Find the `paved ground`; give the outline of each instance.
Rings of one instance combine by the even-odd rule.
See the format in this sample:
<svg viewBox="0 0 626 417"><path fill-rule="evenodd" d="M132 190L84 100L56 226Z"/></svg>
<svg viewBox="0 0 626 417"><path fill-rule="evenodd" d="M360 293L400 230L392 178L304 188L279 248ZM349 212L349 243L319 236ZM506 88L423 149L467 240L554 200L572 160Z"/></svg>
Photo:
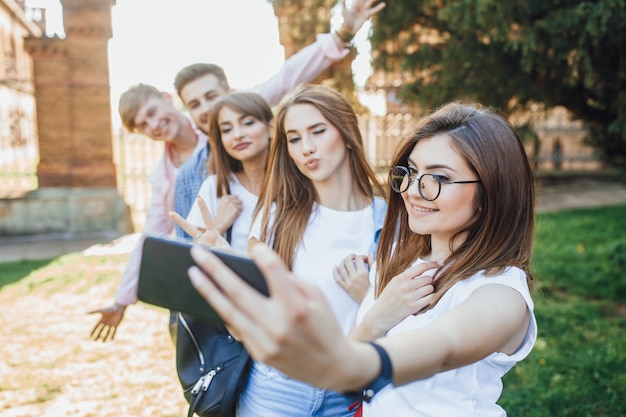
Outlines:
<svg viewBox="0 0 626 417"><path fill-rule="evenodd" d="M575 182L543 186L537 189L537 212L551 212L579 208L584 208L605 206L626 204L626 184L602 180L579 180Z"/></svg>
<svg viewBox="0 0 626 417"><path fill-rule="evenodd" d="M9 237L0 237L0 263L16 261L24 259L43 259L56 257L68 253L82 251L116 253L131 252L140 234L133 234L122 236L117 236L111 233L77 235L65 234L55 234L43 236ZM574 183L547 185L539 188L537 194L537 212L549 212L577 208L582 208L626 204L626 184L590 179L592 180L579 180Z"/></svg>
<svg viewBox="0 0 626 417"><path fill-rule="evenodd" d="M130 252L134 247L139 235L138 233L121 236L113 233L81 234L68 234L54 233L56 234L30 236L10 237L0 237L0 263L17 261L25 259L47 259L74 252L100 251L113 254Z"/></svg>

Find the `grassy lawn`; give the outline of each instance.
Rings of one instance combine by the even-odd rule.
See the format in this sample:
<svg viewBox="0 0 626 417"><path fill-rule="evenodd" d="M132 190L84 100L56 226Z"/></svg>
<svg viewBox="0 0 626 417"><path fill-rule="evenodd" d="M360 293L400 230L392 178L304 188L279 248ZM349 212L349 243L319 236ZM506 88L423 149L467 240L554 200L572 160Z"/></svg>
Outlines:
<svg viewBox="0 0 626 417"><path fill-rule="evenodd" d="M535 297L537 318L539 326L539 340L532 354L504 378L504 393L500 401L510 417L569 417L626 416L626 205L538 215L533 271L536 279ZM115 284L126 257L109 256L86 258L77 253L47 261L27 261L0 265L0 296L6 301L26 296L40 297L45 301L56 296L75 297L77 301L67 301L68 306L94 296L94 289L99 289L103 301L112 299ZM65 361L58 364L58 369L75 364L89 362L76 353L85 352L95 355L117 355L122 346L128 345L130 355L118 357L119 367L137 362L136 353L148 350L155 342L147 338L145 347L135 348L129 345L133 335L145 334L145 316L152 310L136 308L137 317L128 317L126 326L137 325L137 330L125 328L120 341L109 347L82 342ZM153 386L143 387L144 391L171 383L167 390L173 410L180 406L181 396L170 364L172 353L163 354L161 368L171 372ZM109 411L96 412L88 415L143 415L143 412L121 411L130 401L115 391L113 395L101 391L101 402ZM160 352L169 347L165 329L165 318L156 315L157 339L163 344L154 351ZM86 321L81 311L82 327L73 338L84 340L92 324ZM19 393L20 385L15 381L16 387L0 387L0 399L11 392ZM177 414L163 410L164 398L157 394L161 404L161 416ZM49 407L49 398L41 397L43 410ZM109 359L97 373L103 373L111 365ZM84 371L76 379L95 378ZM133 375L151 366L143 366L133 370ZM114 410L110 403L116 400L121 404ZM25 380L24 389L33 385ZM68 383L60 379L60 387ZM60 390L55 396L66 395ZM147 375L146 380L157 378ZM65 341L70 340L66 332Z"/></svg>
<svg viewBox="0 0 626 417"><path fill-rule="evenodd" d="M626 416L626 205L539 215L533 261L533 270L537 283L535 292L536 312L539 328L539 338L535 349L527 359L515 367L504 379L505 388L500 403L508 412L509 417L559 417Z"/></svg>

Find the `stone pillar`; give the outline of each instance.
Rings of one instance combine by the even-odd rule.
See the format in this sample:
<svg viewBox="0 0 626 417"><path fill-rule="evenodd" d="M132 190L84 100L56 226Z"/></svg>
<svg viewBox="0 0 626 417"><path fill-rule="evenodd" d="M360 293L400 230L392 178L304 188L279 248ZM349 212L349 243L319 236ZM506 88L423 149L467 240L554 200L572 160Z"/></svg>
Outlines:
<svg viewBox="0 0 626 417"><path fill-rule="evenodd" d="M116 188L116 173L113 161L111 110L108 60L108 40L112 37L111 20L111 10L114 0L63 0L66 39L50 38L27 38L26 47L33 60L40 157L37 174L40 188L51 187L81 187Z"/></svg>
<svg viewBox="0 0 626 417"><path fill-rule="evenodd" d="M111 9L116 0L62 0L66 39L31 36L25 39L25 49L32 57L40 160L37 171L39 188L22 198L0 201L0 236L57 233L132 232L131 212L118 192L113 154L113 143L108 56L108 41L112 35Z"/></svg>

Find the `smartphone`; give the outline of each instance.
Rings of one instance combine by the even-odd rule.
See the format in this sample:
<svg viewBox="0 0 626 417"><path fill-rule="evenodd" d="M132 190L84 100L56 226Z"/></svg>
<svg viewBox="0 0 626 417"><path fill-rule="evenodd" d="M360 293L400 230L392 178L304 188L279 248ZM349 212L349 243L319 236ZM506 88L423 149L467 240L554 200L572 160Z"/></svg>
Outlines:
<svg viewBox="0 0 626 417"><path fill-rule="evenodd" d="M191 283L188 274L188 269L196 264L190 253L192 242L157 236L147 236L144 242L140 267L138 289L138 299L144 302L166 308L170 310L191 315L200 320L212 323L224 323L222 319L196 290ZM264 295L268 295L269 291L264 277L254 262L248 257L217 249L218 248L206 248L216 255L239 276Z"/></svg>

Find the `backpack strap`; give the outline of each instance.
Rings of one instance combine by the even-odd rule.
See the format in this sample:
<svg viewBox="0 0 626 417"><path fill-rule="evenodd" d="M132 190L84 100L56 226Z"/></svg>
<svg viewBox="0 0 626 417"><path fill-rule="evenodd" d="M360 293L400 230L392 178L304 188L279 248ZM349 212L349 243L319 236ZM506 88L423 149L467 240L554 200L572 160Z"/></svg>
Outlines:
<svg viewBox="0 0 626 417"><path fill-rule="evenodd" d="M233 226L231 223L231 226L227 229L226 234L226 239L229 244L231 244L232 236L232 230ZM225 189L227 195L230 195L230 187L227 181L226 189L226 191Z"/></svg>
<svg viewBox="0 0 626 417"><path fill-rule="evenodd" d="M387 202L383 199L378 197L374 197L372 205L372 210L375 232L373 241L370 247L369 254L373 254L374 258L376 256L378 243L384 222L385 217L387 208Z"/></svg>

